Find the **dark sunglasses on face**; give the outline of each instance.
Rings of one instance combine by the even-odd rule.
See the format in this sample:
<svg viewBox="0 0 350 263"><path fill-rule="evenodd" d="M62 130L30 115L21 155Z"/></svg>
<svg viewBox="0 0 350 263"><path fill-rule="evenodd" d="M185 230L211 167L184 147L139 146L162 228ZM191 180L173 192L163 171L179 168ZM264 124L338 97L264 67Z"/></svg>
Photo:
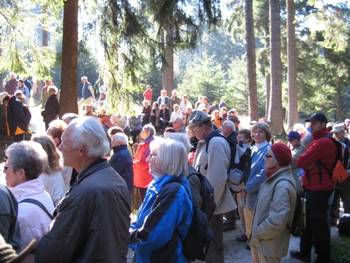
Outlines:
<svg viewBox="0 0 350 263"><path fill-rule="evenodd" d="M270 154L266 154L265 157L266 159L274 157Z"/></svg>

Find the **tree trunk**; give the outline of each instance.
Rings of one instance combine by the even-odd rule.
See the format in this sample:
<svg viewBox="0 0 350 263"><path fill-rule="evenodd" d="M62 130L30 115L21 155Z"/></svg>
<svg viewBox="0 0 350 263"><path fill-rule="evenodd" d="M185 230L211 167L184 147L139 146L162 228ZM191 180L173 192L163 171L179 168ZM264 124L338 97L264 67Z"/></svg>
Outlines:
<svg viewBox="0 0 350 263"><path fill-rule="evenodd" d="M165 35L166 33L165 40L165 63L163 66L162 71L162 79L163 89L167 90L168 96L171 96L171 92L174 88L174 60L173 39L173 29L170 25L166 30Z"/></svg>
<svg viewBox="0 0 350 263"><path fill-rule="evenodd" d="M78 30L78 0L66 0L64 6L63 31L62 56L61 81L60 106L60 115L70 112L78 113L77 98L77 64Z"/></svg>
<svg viewBox="0 0 350 263"><path fill-rule="evenodd" d="M269 7L270 29L270 63L271 85L270 101L268 119L271 124L271 132L275 135L280 134L284 134L283 120L282 101L281 83L282 81L281 58L281 47L280 36L281 32L280 23L280 5L279 0L269 0Z"/></svg>
<svg viewBox="0 0 350 263"><path fill-rule="evenodd" d="M258 120L258 105L257 92L256 69L256 64L255 43L254 24L253 11L252 0L245 0L245 15L246 37L246 43L247 61L248 83L248 90L249 94L248 99L249 103L249 115L251 120Z"/></svg>
<svg viewBox="0 0 350 263"><path fill-rule="evenodd" d="M265 77L265 83L266 95L265 112L265 117L268 118L269 107L270 103L269 104L270 100L270 93L271 87L270 82L271 84L270 79L270 74L267 74Z"/></svg>
<svg viewBox="0 0 350 263"><path fill-rule="evenodd" d="M295 11L294 0L287 0L287 49L288 71L288 95L289 99L288 112L288 128L292 128L293 126L298 120L297 89L297 55L296 51L295 28Z"/></svg>
<svg viewBox="0 0 350 263"><path fill-rule="evenodd" d="M49 39L49 32L45 29L43 27L42 32L42 46L47 47L48 47Z"/></svg>

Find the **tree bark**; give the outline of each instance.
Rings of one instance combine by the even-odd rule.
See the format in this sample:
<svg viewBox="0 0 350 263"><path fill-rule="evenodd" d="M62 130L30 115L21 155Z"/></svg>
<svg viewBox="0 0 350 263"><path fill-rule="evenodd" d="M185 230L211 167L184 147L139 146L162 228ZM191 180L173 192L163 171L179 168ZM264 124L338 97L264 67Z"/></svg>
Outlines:
<svg viewBox="0 0 350 263"><path fill-rule="evenodd" d="M248 83L248 91L249 95L248 98L249 104L249 115L251 120L258 120L258 105L257 92L256 69L256 64L255 43L254 22L253 13L253 9L252 0L245 0L245 15L246 37L246 43L247 61Z"/></svg>
<svg viewBox="0 0 350 263"><path fill-rule="evenodd" d="M288 128L292 128L293 126L298 120L297 89L297 54L296 50L295 29L295 9L294 0L287 0L287 49L288 71L288 95L289 99L288 112Z"/></svg>
<svg viewBox="0 0 350 263"><path fill-rule="evenodd" d="M173 39L173 28L170 26L166 28L165 35L165 63L163 66L162 71L162 79L163 89L167 90L168 96L171 96L171 92L174 88L174 60Z"/></svg>
<svg viewBox="0 0 350 263"><path fill-rule="evenodd" d="M48 47L49 41L49 32L45 29L43 27L42 32L42 46L47 47Z"/></svg>
<svg viewBox="0 0 350 263"><path fill-rule="evenodd" d="M281 59L281 43L280 36L281 32L280 23L280 5L279 0L269 0L269 7L270 29L270 63L271 85L270 101L268 119L271 124L271 131L274 135L281 134L285 133L283 125L282 97L281 84L282 80Z"/></svg>
<svg viewBox="0 0 350 263"><path fill-rule="evenodd" d="M60 115L70 112L78 113L77 98L77 61L78 39L78 0L66 0L64 6L63 30L62 55L61 82L60 105Z"/></svg>
<svg viewBox="0 0 350 263"><path fill-rule="evenodd" d="M267 120L268 116L269 108L270 102L269 104L270 100L270 93L271 87L270 82L271 84L270 79L270 74L267 74L265 77L265 83L266 95L265 112L265 116Z"/></svg>

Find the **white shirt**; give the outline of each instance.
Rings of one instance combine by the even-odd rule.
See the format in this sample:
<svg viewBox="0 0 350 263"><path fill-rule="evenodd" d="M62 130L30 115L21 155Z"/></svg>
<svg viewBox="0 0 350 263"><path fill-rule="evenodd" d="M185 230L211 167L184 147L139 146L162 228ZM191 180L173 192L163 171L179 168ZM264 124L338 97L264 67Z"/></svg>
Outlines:
<svg viewBox="0 0 350 263"><path fill-rule="evenodd" d="M42 236L48 232L51 219L40 207L34 204L28 203L19 203L23 200L28 198L37 200L45 206L49 213L53 214L54 208L53 203L49 194L45 191L44 186L39 178L30 180L16 186L10 189L15 197L18 203L18 214L17 219L19 226L21 238L20 245L21 249L28 245L32 239L40 240Z"/></svg>
<svg viewBox="0 0 350 263"><path fill-rule="evenodd" d="M42 173L39 177L41 180L44 186L46 191L51 197L55 206L58 202L64 197L66 190L64 179L62 173L62 171L57 171L51 174Z"/></svg>

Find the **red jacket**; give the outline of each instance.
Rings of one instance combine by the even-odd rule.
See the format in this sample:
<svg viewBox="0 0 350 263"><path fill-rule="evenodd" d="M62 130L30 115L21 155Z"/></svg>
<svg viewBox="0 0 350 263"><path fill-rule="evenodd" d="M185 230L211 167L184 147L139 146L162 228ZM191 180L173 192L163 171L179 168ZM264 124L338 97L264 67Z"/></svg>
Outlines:
<svg viewBox="0 0 350 263"><path fill-rule="evenodd" d="M329 132L326 128L321 131L313 134L313 140L305 152L301 155L297 161L297 166L305 170L305 175L303 178L303 184L305 189L315 191L329 190L333 190L335 185L330 176L327 172L325 168L321 166L321 174L319 166L316 163L319 159L330 171L335 163L337 149L335 143L331 140Z"/></svg>
<svg viewBox="0 0 350 263"><path fill-rule="evenodd" d="M143 94L144 100L152 101L153 92L152 89L146 89Z"/></svg>
<svg viewBox="0 0 350 263"><path fill-rule="evenodd" d="M140 188L147 188L149 184L152 180L153 179L149 171L149 164L147 161L147 159L150 153L150 142L154 139L152 138L148 138L144 143L140 143L137 148L133 161L134 186Z"/></svg>

